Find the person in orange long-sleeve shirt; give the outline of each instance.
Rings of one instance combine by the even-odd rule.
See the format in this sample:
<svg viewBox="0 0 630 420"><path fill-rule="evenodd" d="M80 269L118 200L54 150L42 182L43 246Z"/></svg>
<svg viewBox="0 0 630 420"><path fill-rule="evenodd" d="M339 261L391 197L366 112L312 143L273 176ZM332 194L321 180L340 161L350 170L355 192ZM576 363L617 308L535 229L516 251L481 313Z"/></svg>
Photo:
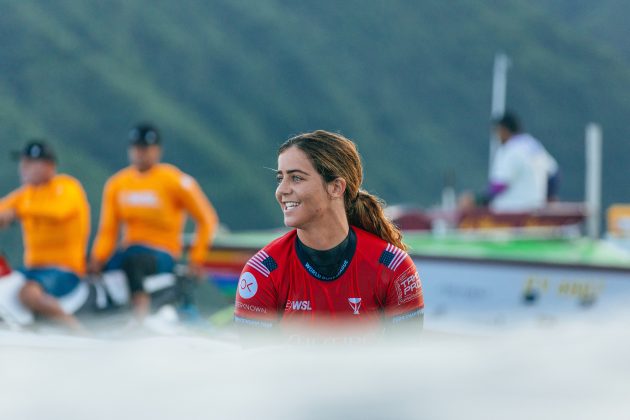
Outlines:
<svg viewBox="0 0 630 420"><path fill-rule="evenodd" d="M84 191L79 181L72 177L64 174L57 174L55 155L50 146L40 141L33 141L28 143L18 155L20 162L19 170L23 185L0 200L0 228L6 227L16 220L21 222L24 240L24 267L19 270L24 274L26 281L19 294L20 301L35 313L58 321L72 328L80 328L78 321L70 314L65 313L57 299L70 293L77 287L86 269L85 262L90 225L89 220L89 205Z"/></svg>
<svg viewBox="0 0 630 420"><path fill-rule="evenodd" d="M97 273L103 270L122 269L126 274L132 294L132 301L136 314L140 319L150 311L150 298L143 288L143 280L148 275L171 272L177 259L182 255L182 235L187 213L196 221L196 235L189 253L189 272L201 274L201 265L218 223L216 212L196 181L173 165L160 163L162 152L160 133L151 124L141 124L131 130L128 154L131 165L114 174L106 183L104 188L99 230L91 251L89 267L91 272ZM122 240L119 248L118 239L122 228Z"/></svg>

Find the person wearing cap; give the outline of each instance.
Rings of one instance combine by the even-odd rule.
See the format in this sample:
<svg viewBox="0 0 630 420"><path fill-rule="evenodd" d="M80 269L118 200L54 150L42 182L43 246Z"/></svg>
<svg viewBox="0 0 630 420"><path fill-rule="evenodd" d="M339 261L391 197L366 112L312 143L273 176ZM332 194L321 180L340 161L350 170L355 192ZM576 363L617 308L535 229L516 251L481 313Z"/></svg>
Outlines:
<svg viewBox="0 0 630 420"><path fill-rule="evenodd" d="M189 272L201 275L201 267L218 223L216 212L196 181L173 165L161 163L162 143L158 130L150 124L140 124L130 131L128 154L130 165L113 175L105 184L103 195L99 229L92 248L89 264L90 271L94 273L112 269L122 269L126 274L132 294L132 302L137 316L142 319L150 310L150 298L143 288L143 279L148 275L173 272L175 262L182 254L182 235L187 213L196 221L196 234L189 253ZM120 231L122 235L120 246L116 252Z"/></svg>
<svg viewBox="0 0 630 420"><path fill-rule="evenodd" d="M22 186L0 199L0 228L5 227L17 220L21 222L24 246L24 267L19 270L24 274L26 281L19 294L20 301L36 314L58 321L72 328L80 328L78 321L70 314L66 314L57 300L73 291L86 271L86 253L90 226L89 211L89 204L82 186L78 180L68 175L57 173L55 154L49 145L42 141L30 141L22 151L14 154L19 160L19 168Z"/></svg>
<svg viewBox="0 0 630 420"><path fill-rule="evenodd" d="M493 212L527 212L542 208L549 202L556 199L559 176L559 169L556 161L539 141L531 135L523 131L519 119L514 113L507 112L499 118L493 121L496 135L500 142L492 162L488 187L484 192L476 195L466 194L460 198L460 208L465 209L477 206L489 206Z"/></svg>

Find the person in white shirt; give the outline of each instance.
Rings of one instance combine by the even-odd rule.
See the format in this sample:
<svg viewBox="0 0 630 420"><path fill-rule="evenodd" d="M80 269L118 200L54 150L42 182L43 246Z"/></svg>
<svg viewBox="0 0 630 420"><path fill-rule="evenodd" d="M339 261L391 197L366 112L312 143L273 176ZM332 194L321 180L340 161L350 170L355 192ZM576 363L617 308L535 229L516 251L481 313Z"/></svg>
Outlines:
<svg viewBox="0 0 630 420"><path fill-rule="evenodd" d="M518 117L512 113L506 112L503 116L494 121L495 132L501 143L496 152L492 163L488 188L482 193L475 196L465 194L460 200L460 208L465 209L480 205L489 207L493 212L527 212L545 207L547 202L555 200L559 175L559 169L556 161L538 140L529 134L522 131Z"/></svg>

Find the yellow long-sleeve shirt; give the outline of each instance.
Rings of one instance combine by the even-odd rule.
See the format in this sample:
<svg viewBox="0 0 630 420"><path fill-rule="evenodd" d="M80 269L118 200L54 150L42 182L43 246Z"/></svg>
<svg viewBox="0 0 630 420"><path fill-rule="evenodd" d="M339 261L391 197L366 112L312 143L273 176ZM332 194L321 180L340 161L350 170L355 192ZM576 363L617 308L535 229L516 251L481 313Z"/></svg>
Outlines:
<svg viewBox="0 0 630 420"><path fill-rule="evenodd" d="M175 258L180 258L182 250L182 234L187 212L196 221L196 234L190 252L190 261L197 263L203 262L207 248L210 244L218 222L216 212L195 180L172 165L166 164L159 164L145 172L140 172L133 167L128 167L118 172L109 179L104 188L99 230L92 249L91 259L104 263L112 254L117 244L119 233L122 227L122 246L139 244L161 249L169 253Z"/></svg>
<svg viewBox="0 0 630 420"><path fill-rule="evenodd" d="M46 184L38 185L25 185L0 200L0 210L12 208L21 222L24 240L24 263L27 268L44 267L56 267L67 269L79 275L85 274L85 263L90 225L89 206L85 193L79 181L69 175L57 174Z"/></svg>

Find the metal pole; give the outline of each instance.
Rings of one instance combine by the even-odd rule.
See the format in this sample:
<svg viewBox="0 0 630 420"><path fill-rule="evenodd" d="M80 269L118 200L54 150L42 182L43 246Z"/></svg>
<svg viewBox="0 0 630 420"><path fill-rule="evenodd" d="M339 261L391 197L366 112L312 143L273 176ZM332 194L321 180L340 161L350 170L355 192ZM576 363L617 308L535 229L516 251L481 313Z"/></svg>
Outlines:
<svg viewBox="0 0 630 420"><path fill-rule="evenodd" d="M497 53L494 60L491 109L491 118L494 119L503 115L505 111L507 84L507 72L510 65L510 61L507 55L503 53ZM490 135L489 158L489 168L488 172L490 175L490 170L494 154L498 146L498 141L492 130Z"/></svg>
<svg viewBox="0 0 630 420"><path fill-rule="evenodd" d="M602 151L602 131L600 125L593 123L589 123L586 128L586 170L585 197L587 213L587 235L592 239L599 239L600 231L601 193Z"/></svg>
<svg viewBox="0 0 630 420"><path fill-rule="evenodd" d="M510 63L508 56L503 53L497 53L494 60L493 79L491 114L492 117L500 117L505 111L507 84L507 73Z"/></svg>

